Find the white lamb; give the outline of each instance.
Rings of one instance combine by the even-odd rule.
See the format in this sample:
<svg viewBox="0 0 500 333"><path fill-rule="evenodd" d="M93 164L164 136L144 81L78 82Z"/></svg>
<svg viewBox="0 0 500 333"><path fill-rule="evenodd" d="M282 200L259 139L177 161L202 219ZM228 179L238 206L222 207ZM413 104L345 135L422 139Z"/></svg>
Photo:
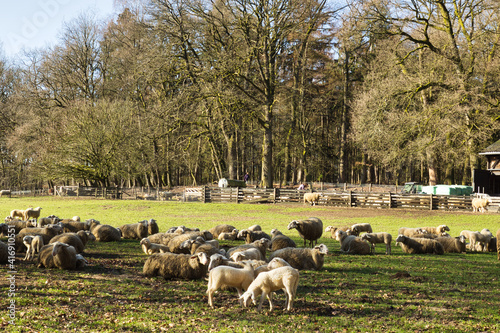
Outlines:
<svg viewBox="0 0 500 333"><path fill-rule="evenodd" d="M255 248L250 248L243 251L233 253L230 257L234 262L237 262L245 260L265 260L265 257L263 258L261 253L259 249Z"/></svg>
<svg viewBox="0 0 500 333"><path fill-rule="evenodd" d="M23 242L27 248L26 255L24 259L25 260L30 260L34 259L34 255L38 252L39 254L41 249L44 245L43 239L41 235L28 235L23 237Z"/></svg>
<svg viewBox="0 0 500 333"><path fill-rule="evenodd" d="M236 288L239 297L242 295L242 291L247 289L254 279L254 269L251 261L242 261L243 268L237 268L221 265L210 270L207 290L209 307L213 307L213 293L223 286L227 286ZM239 299L241 305L243 300Z"/></svg>
<svg viewBox="0 0 500 333"><path fill-rule="evenodd" d="M391 254L391 249L392 235L386 232L380 232L378 233L366 233L361 236L361 239L364 240L368 241L371 245L371 253L373 253L374 252L375 244L384 243L386 246L386 254L389 255Z"/></svg>
<svg viewBox="0 0 500 333"><path fill-rule="evenodd" d="M163 253L170 252L168 246L160 244L152 243L151 242L148 238L143 238L140 242L140 244L144 253L150 255L154 253Z"/></svg>
<svg viewBox="0 0 500 333"><path fill-rule="evenodd" d="M299 272L298 270L288 266L284 266L265 272L260 273L250 285L245 293L239 298L243 300L244 307L248 307L251 299L255 306L257 303L257 298L261 295L260 301L257 310L260 311L262 307L263 302L266 297L269 301L271 311L273 310L272 293L283 288L286 296L285 308L289 311L293 308L293 303L296 293L299 281Z"/></svg>

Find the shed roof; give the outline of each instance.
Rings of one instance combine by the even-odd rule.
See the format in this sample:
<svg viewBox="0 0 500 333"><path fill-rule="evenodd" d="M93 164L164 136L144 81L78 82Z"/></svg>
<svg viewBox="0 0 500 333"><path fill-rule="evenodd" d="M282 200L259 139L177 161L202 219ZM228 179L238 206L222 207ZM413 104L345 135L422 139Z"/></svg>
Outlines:
<svg viewBox="0 0 500 333"><path fill-rule="evenodd" d="M479 155L493 155L500 154L500 140L497 141L489 146L479 153Z"/></svg>

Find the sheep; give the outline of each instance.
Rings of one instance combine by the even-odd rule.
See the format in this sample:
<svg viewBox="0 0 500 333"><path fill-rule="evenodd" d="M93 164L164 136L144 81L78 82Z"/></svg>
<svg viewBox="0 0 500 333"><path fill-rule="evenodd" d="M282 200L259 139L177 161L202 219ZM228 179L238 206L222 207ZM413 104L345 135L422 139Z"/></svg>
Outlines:
<svg viewBox="0 0 500 333"><path fill-rule="evenodd" d="M319 204L319 201L322 196L322 194L320 193L304 193L304 197L303 198L304 204L310 203L313 206Z"/></svg>
<svg viewBox="0 0 500 333"><path fill-rule="evenodd" d="M236 268L240 268L242 267L241 262L237 263L229 259L223 255L219 253L217 253L210 256L210 262L208 267L208 271L211 271L212 269L221 265L234 267Z"/></svg>
<svg viewBox="0 0 500 333"><path fill-rule="evenodd" d="M441 255L444 254L444 249L441 243L437 242L436 240L430 239L412 238L402 235L398 235L395 242L400 243L403 252L410 254L424 254L428 253Z"/></svg>
<svg viewBox="0 0 500 333"><path fill-rule="evenodd" d="M27 228L36 227L36 223L35 225L32 221L25 221L15 220L13 221L8 222L4 223L1 223L0 226L1 233L4 237L5 236L9 233L8 231L9 227L10 229L14 228L14 233L18 234L22 229Z"/></svg>
<svg viewBox="0 0 500 333"><path fill-rule="evenodd" d="M277 268L286 266L290 266L291 267L289 263L285 260L284 259L279 257L276 257L269 261L269 262L267 265L268 270L271 270Z"/></svg>
<svg viewBox="0 0 500 333"><path fill-rule="evenodd" d="M48 268L71 269L77 269L77 255L76 251L74 247L65 243L60 242L56 242L51 244L45 245L41 250L38 259L38 268L42 268L44 267Z"/></svg>
<svg viewBox="0 0 500 333"><path fill-rule="evenodd" d="M223 232L219 234L218 239L219 240L228 240L233 241L237 238L238 234L238 229L234 229L230 232Z"/></svg>
<svg viewBox="0 0 500 333"><path fill-rule="evenodd" d="M40 212L42 208L41 207L38 207L34 208L29 208L24 211L24 220L36 219L35 220L36 222L39 217L41 212Z"/></svg>
<svg viewBox="0 0 500 333"><path fill-rule="evenodd" d="M273 229L272 228L271 233L272 238L271 239L270 250L273 251L288 247L296 247L296 243L289 237L284 235L277 229Z"/></svg>
<svg viewBox="0 0 500 333"><path fill-rule="evenodd" d="M214 239L218 239L219 234L223 232L230 232L234 229L236 229L234 226L226 224L221 224L223 225L218 225L210 229L209 230L209 231L213 236Z"/></svg>
<svg viewBox="0 0 500 333"><path fill-rule="evenodd" d="M1 241L0 242L0 264L4 264L8 263L9 259L9 249L8 245Z"/></svg>
<svg viewBox="0 0 500 333"><path fill-rule="evenodd" d="M62 233L62 229L60 227L52 226L47 226L43 228L25 228L19 231L15 238L15 244L16 252L23 252L26 250L26 246L24 245L23 240L24 236L31 235L38 235L42 236L44 244L49 244L50 240L57 235Z"/></svg>
<svg viewBox="0 0 500 333"><path fill-rule="evenodd" d="M465 253L466 251L466 245L465 236L461 235L463 236L455 237L437 237L435 240L442 244L445 253Z"/></svg>
<svg viewBox="0 0 500 333"><path fill-rule="evenodd" d="M477 243L481 244L482 248L486 250L487 252L489 249L489 243L493 235L488 229L484 229L480 231L482 232L472 232L469 234L469 238L471 249L474 249Z"/></svg>
<svg viewBox="0 0 500 333"><path fill-rule="evenodd" d="M91 223L95 221L95 224L99 224L99 222L94 220L90 220L83 222L78 221L74 221L70 219L63 219L58 222L58 224L62 226L64 232L75 232L75 233L81 230L88 231L90 231Z"/></svg>
<svg viewBox="0 0 500 333"><path fill-rule="evenodd" d="M265 260L265 257L263 257L259 249L255 248L250 248L243 251L233 253L230 257L233 261L237 262L245 260Z"/></svg>
<svg viewBox="0 0 500 333"><path fill-rule="evenodd" d="M9 217L13 219L20 218L20 219L24 219L25 213L24 215L25 211L23 210L15 209L11 211Z"/></svg>
<svg viewBox="0 0 500 333"><path fill-rule="evenodd" d="M283 259L290 264L290 266L299 270L321 270L324 264L324 256L328 253L328 249L326 245L320 244L311 249L312 248L286 248L275 251L269 256L269 261L277 257Z"/></svg>
<svg viewBox="0 0 500 333"><path fill-rule="evenodd" d="M213 293L223 286L234 287L238 293L238 297L242 296L242 291L247 289L254 279L254 269L251 261L242 261L243 268L236 268L228 266L220 266L216 267L210 271L209 276L207 290L209 307L213 307ZM243 300L239 299L241 305L242 301Z"/></svg>
<svg viewBox="0 0 500 333"><path fill-rule="evenodd" d="M299 280L299 272L298 270L288 266L280 267L267 272L263 272L257 276L253 282L249 286L247 290L240 297L243 301L244 306L247 307L250 305L250 298L256 306L257 301L257 297L261 296L257 311L260 312L263 302L266 297L269 301L271 311L273 310L272 293L283 288L286 296L285 306L288 312L293 308L293 302L295 298Z"/></svg>
<svg viewBox="0 0 500 333"><path fill-rule="evenodd" d="M257 225L253 225L245 229L252 231L262 231L262 230L261 226L256 224Z"/></svg>
<svg viewBox="0 0 500 333"><path fill-rule="evenodd" d="M202 236L203 235L199 232L187 232L189 233L180 234L170 240L167 245L168 245L170 252L179 254L181 253L186 254L190 254L190 247L186 246L184 242L187 240L191 239L195 240L198 236Z"/></svg>
<svg viewBox="0 0 500 333"><path fill-rule="evenodd" d="M345 232L337 229L336 236L336 240L340 242L341 246L340 251L346 254L358 254L363 255L371 253L371 248L369 244L365 241L358 237L354 235L349 235Z"/></svg>
<svg viewBox="0 0 500 333"><path fill-rule="evenodd" d="M440 236L446 231L450 231L449 227L446 225L440 225L437 227L420 227L421 230L430 234L434 234Z"/></svg>
<svg viewBox="0 0 500 333"><path fill-rule="evenodd" d="M244 230L239 231L237 237L239 239L244 239L247 245L257 240L264 238L271 240L271 236L270 236L266 233L262 231L251 231L247 229L242 229Z"/></svg>
<svg viewBox="0 0 500 333"><path fill-rule="evenodd" d="M386 232L379 232L377 233L366 233L361 236L361 239L367 241L372 244L371 245L371 252L373 253L375 248L375 244L382 243L386 244L386 250L385 254L390 256L391 252L391 249L392 235Z"/></svg>
<svg viewBox="0 0 500 333"><path fill-rule="evenodd" d="M351 226L341 226L337 227L333 226L328 226L325 228L325 232L330 232L331 234L331 238L334 239L335 239L335 234L337 230L341 230L346 232L351 230Z"/></svg>
<svg viewBox="0 0 500 333"><path fill-rule="evenodd" d="M485 198L476 198L472 199L472 204L473 212L479 212L483 213L486 211L486 207L491 203L491 198L487 197L483 197Z"/></svg>
<svg viewBox="0 0 500 333"><path fill-rule="evenodd" d="M80 236L75 233L63 233L52 238L49 242L49 244L56 243L54 242L59 242L67 244L73 246L75 249L76 253L83 253L85 245L84 245Z"/></svg>
<svg viewBox="0 0 500 333"><path fill-rule="evenodd" d="M271 242L268 238L263 238L249 244L245 244L235 247L230 248L227 252L227 256L229 256L230 257L233 253L243 251L249 248L253 248L254 247L259 249L261 253L264 258L266 257L266 250L268 249Z"/></svg>
<svg viewBox="0 0 500 333"><path fill-rule="evenodd" d="M219 250L219 248L214 246L210 243L206 242L202 237L198 236L199 237L189 239L181 243L179 247L180 251L186 249L191 254L196 254L199 252L205 252L209 258L212 254L220 253L226 253L222 250Z"/></svg>
<svg viewBox="0 0 500 333"><path fill-rule="evenodd" d="M355 224L351 226L351 233L352 235L359 236L361 232L372 233L373 233L373 231L371 225L368 223L358 223L360 224Z"/></svg>
<svg viewBox="0 0 500 333"><path fill-rule="evenodd" d="M151 243L165 245L167 246L171 239L178 236L178 234L172 233L156 233L158 234L151 235L147 237Z"/></svg>
<svg viewBox="0 0 500 333"><path fill-rule="evenodd" d="M311 248L317 243L317 241L321 236L323 232L323 225L322 221L318 218L314 217L307 218L309 219L298 221L294 220L288 224L287 229L289 230L294 228L298 231L300 236L304 239L304 247L306 247L306 241L308 241Z"/></svg>
<svg viewBox="0 0 500 333"><path fill-rule="evenodd" d="M500 260L500 241L498 241L500 238L500 229L496 231L498 232L496 234L497 244L497 260Z"/></svg>
<svg viewBox="0 0 500 333"><path fill-rule="evenodd" d="M402 227L398 229L398 234L403 235L409 237L413 237L413 235L417 234L421 234L426 233L420 228L412 228Z"/></svg>
<svg viewBox="0 0 500 333"><path fill-rule="evenodd" d="M75 235L79 236L84 246L90 241L95 241L96 239L94 235L89 231L85 231L81 230L75 233L77 234Z"/></svg>
<svg viewBox="0 0 500 333"><path fill-rule="evenodd" d="M439 236L435 234L430 234L426 232L424 233L418 234L414 234L410 237L413 238L418 238L435 239L439 237Z"/></svg>
<svg viewBox="0 0 500 333"><path fill-rule="evenodd" d="M60 220L58 217L57 217L53 215L48 217L39 218L37 222L37 227L42 227L51 224L55 224L61 221Z"/></svg>
<svg viewBox="0 0 500 333"><path fill-rule="evenodd" d="M170 253L156 253L151 255L146 261L143 268L143 274L148 277L157 276L161 276L165 279L182 279L191 280L200 279L206 276L207 272L207 266L209 263L209 259L207 255L202 252L195 255L187 254L180 254Z"/></svg>
<svg viewBox="0 0 500 333"><path fill-rule="evenodd" d="M138 239L140 240L147 237L148 235L148 226L141 222L137 222L139 223L126 224L119 227L122 233L122 238L127 239Z"/></svg>
<svg viewBox="0 0 500 333"><path fill-rule="evenodd" d="M96 240L100 242L105 242L120 241L121 239L121 234L120 229L118 229L109 225L103 225L99 223L100 222L94 220L90 222L90 229L91 233L95 236Z"/></svg>
<svg viewBox="0 0 500 333"><path fill-rule="evenodd" d="M158 225L154 219L152 217L148 222L147 220L148 234L149 235L151 235L159 233L159 229Z"/></svg>
<svg viewBox="0 0 500 333"><path fill-rule="evenodd" d="M33 259L36 253L40 253L41 249L44 245L43 239L42 236L38 235L30 236L32 235L28 235L23 237L23 242L27 249L25 258L24 259L25 261L29 261Z"/></svg>
<svg viewBox="0 0 500 333"><path fill-rule="evenodd" d="M160 244L151 243L151 241L147 238L143 238L140 242L141 247L145 254L150 255L154 253L164 253L169 252L169 250L168 246Z"/></svg>

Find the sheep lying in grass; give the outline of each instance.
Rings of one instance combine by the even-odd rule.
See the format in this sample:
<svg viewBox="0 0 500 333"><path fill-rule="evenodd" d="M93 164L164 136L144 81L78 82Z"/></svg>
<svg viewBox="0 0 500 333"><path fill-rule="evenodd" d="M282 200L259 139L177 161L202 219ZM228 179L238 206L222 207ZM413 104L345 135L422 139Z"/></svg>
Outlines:
<svg viewBox="0 0 500 333"><path fill-rule="evenodd" d="M331 238L334 239L336 238L335 234L337 230L341 230L347 232L347 231L351 231L351 226L341 226L337 227L333 226L327 226L325 229L326 234L328 232L332 233L331 234Z"/></svg>
<svg viewBox="0 0 500 333"><path fill-rule="evenodd" d="M238 240L239 239L244 239L246 244L249 244L260 239L265 238L271 240L271 236L270 236L266 233L262 231L253 231L246 229L242 229L244 230L239 231L237 235Z"/></svg>
<svg viewBox="0 0 500 333"><path fill-rule="evenodd" d="M220 224L222 225L218 225L210 229L209 230L209 231L213 236L214 239L218 239L219 234L223 232L230 232L234 229L236 229L234 226L226 224Z"/></svg>
<svg viewBox="0 0 500 333"><path fill-rule="evenodd" d="M263 238L249 244L244 244L234 247L231 248L227 250L227 256L230 257L236 252L244 251L245 250L251 248L258 248L264 258L266 257L267 250L272 242L267 238Z"/></svg>
<svg viewBox="0 0 500 333"><path fill-rule="evenodd" d="M223 232L219 234L218 239L219 240L227 240L232 241L236 240L236 239L238 235L238 229L234 229L230 232Z"/></svg>
<svg viewBox="0 0 500 333"><path fill-rule="evenodd" d="M15 240L15 244L16 252L23 252L26 250L26 246L24 245L23 240L24 236L31 235L40 235L43 239L44 244L49 244L50 240L57 235L62 234L62 227L50 225L43 228L27 228L23 229L16 235Z"/></svg>
<svg viewBox="0 0 500 333"><path fill-rule="evenodd" d="M466 251L466 245L465 236L461 235L463 236L455 237L437 237L435 240L442 244L445 253L465 253Z"/></svg>
<svg viewBox="0 0 500 333"><path fill-rule="evenodd" d="M416 234L422 234L425 232L420 228L412 228L402 227L398 229L398 234L403 235L408 237L412 237Z"/></svg>
<svg viewBox="0 0 500 333"><path fill-rule="evenodd" d="M479 243L481 247L487 251L489 251L489 243L493 235L488 229L484 229L480 231L482 232L470 232L469 234L469 238L471 249L475 249Z"/></svg>
<svg viewBox="0 0 500 333"><path fill-rule="evenodd" d="M395 242L399 243L403 251L404 252L410 254L436 254L440 255L444 254L444 249L442 244L432 239L414 238L407 237L403 235L398 235Z"/></svg>
<svg viewBox="0 0 500 333"><path fill-rule="evenodd" d="M252 231L262 231L262 230L261 226L256 224L257 225L253 225L245 229Z"/></svg>
<svg viewBox="0 0 500 333"><path fill-rule="evenodd" d="M269 259L270 261L275 258L278 257L283 259L287 262L294 268L301 270L321 270L324 264L324 256L328 253L328 249L326 245L320 244L311 249L309 248L286 248L275 251L270 255Z"/></svg>
<svg viewBox="0 0 500 333"><path fill-rule="evenodd" d="M120 241L122 237L120 229L114 227L109 225L103 225L98 222L100 221L91 221L90 226L90 230L95 237L97 241L102 242L107 242Z"/></svg>
<svg viewBox="0 0 500 333"><path fill-rule="evenodd" d="M351 234L357 236L359 236L361 232L372 233L373 233L373 231L371 225L368 223L358 223L360 224L355 224L351 226Z"/></svg>
<svg viewBox="0 0 500 333"><path fill-rule="evenodd" d="M171 239L178 236L178 234L172 233L156 233L158 234L151 235L147 237L151 243L165 245L167 247Z"/></svg>
<svg viewBox="0 0 500 333"><path fill-rule="evenodd" d="M184 279L189 280L200 279L206 276L209 262L209 257L204 253L202 252L195 255L187 254L161 253L152 254L146 261L143 268L143 274L148 277L156 276L160 276L167 280L170 279Z"/></svg>
<svg viewBox="0 0 500 333"><path fill-rule="evenodd" d="M271 237L270 251L274 251L288 247L296 247L296 243L289 237L284 235L277 229L272 229L271 232Z"/></svg>
<svg viewBox="0 0 500 333"><path fill-rule="evenodd" d="M17 234L23 229L28 228L36 227L36 224L31 221L25 221L13 220L15 221L10 221L5 223L1 223L0 226L1 235L5 237L9 234L8 228L9 229L10 227L10 229L14 228L14 233Z"/></svg>
<svg viewBox="0 0 500 333"><path fill-rule="evenodd" d="M345 254L358 254L363 255L370 254L371 249L370 245L359 237L353 235L349 235L345 232L337 229L336 235L336 239L340 242L341 246L340 251Z"/></svg>
<svg viewBox="0 0 500 333"><path fill-rule="evenodd" d="M322 196L322 194L320 193L304 193L304 197L303 198L304 204L310 203L313 206L319 204L319 201Z"/></svg>
<svg viewBox="0 0 500 333"><path fill-rule="evenodd" d="M76 253L83 253L85 245L79 235L75 233L63 233L52 238L49 242L49 244L51 244L57 242L61 242L70 245L74 247L76 251Z"/></svg>
<svg viewBox="0 0 500 333"><path fill-rule="evenodd" d="M92 219L85 221L86 222L75 221L71 219L63 219L65 220L61 220L57 223L62 226L64 232L75 232L75 233L82 230L85 231L90 231L91 225L94 221L95 224L100 224L99 221Z"/></svg>
<svg viewBox="0 0 500 333"><path fill-rule="evenodd" d="M24 260L28 261L29 260L33 260L36 253L40 253L41 250L44 245L43 239L42 236L38 235L28 235L23 237L23 242L27 249L26 254Z"/></svg>
<svg viewBox="0 0 500 333"><path fill-rule="evenodd" d="M148 235L148 226L142 222L137 222L139 223L126 224L119 227L122 233L122 238L127 239L136 239L140 240L147 237Z"/></svg>
<svg viewBox="0 0 500 333"><path fill-rule="evenodd" d="M159 233L159 228L157 223L155 219L151 218L151 219L147 221L148 235L151 235Z"/></svg>
<svg viewBox="0 0 500 333"><path fill-rule="evenodd" d="M244 307L248 307L250 304L250 299L256 306L258 297L261 296L257 311L261 311L263 302L266 297L269 301L270 311L272 311L274 307L272 297L273 292L281 289L284 290L286 297L285 306L288 312L293 308L293 302L295 298L297 289L299 282L299 272L298 270L288 266L280 267L267 272L260 273L250 285L245 293L239 298L243 300Z"/></svg>
<svg viewBox="0 0 500 333"><path fill-rule="evenodd" d="M147 238L143 238L140 242L142 249L145 254L150 255L156 253L164 253L169 252L169 250L168 246L160 244L151 243L151 241Z"/></svg>
<svg viewBox="0 0 500 333"><path fill-rule="evenodd" d="M265 260L265 257L263 257L259 249L255 248L250 248L243 251L233 253L229 258L236 262L247 260Z"/></svg>
<svg viewBox="0 0 500 333"><path fill-rule="evenodd" d="M41 218L38 219L37 223L37 227L42 227L51 224L56 224L60 222L61 221L57 216L53 215L50 216Z"/></svg>
<svg viewBox="0 0 500 333"><path fill-rule="evenodd" d="M56 243L45 245L41 250L39 256L39 260L38 267L40 268L44 267L48 268L71 269L77 269L77 255L76 251L74 247L64 243L58 242L54 242Z"/></svg>
<svg viewBox="0 0 500 333"><path fill-rule="evenodd" d="M254 269L252 263L249 261L242 261L243 268L236 268L228 266L219 266L210 270L207 290L209 307L213 307L213 293L223 286L236 288L239 298L242 294L242 291L247 289L254 279ZM239 299L241 304L243 300Z"/></svg>
<svg viewBox="0 0 500 333"><path fill-rule="evenodd" d="M299 232L299 234L304 240L304 247L306 247L306 241L310 241L309 242L310 247L313 247L317 242L317 241L321 236L323 232L323 225L322 221L318 218L314 217L307 218L309 219L299 221L295 220L289 223L287 227L288 230L295 229Z"/></svg>
<svg viewBox="0 0 500 333"><path fill-rule="evenodd" d="M420 228L424 233L426 232L430 234L434 234L440 236L447 231L450 231L449 227L446 225L440 225L436 227L420 227Z"/></svg>
<svg viewBox="0 0 500 333"><path fill-rule="evenodd" d="M375 248L375 244L379 244L382 243L386 245L386 250L385 254L390 255L391 253L391 249L392 235L386 232L381 232L377 233L366 233L361 236L361 239L367 241L371 244L371 253L373 253Z"/></svg>

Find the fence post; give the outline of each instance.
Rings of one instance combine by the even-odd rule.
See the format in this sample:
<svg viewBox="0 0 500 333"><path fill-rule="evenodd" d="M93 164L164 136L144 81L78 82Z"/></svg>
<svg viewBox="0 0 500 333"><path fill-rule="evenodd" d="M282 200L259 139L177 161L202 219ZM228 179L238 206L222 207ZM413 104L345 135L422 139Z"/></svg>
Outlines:
<svg viewBox="0 0 500 333"><path fill-rule="evenodd" d="M433 210L433 195L431 192L430 197L430 210Z"/></svg>
<svg viewBox="0 0 500 333"><path fill-rule="evenodd" d="M351 207L352 207L352 190L349 191L348 206Z"/></svg>
<svg viewBox="0 0 500 333"><path fill-rule="evenodd" d="M392 195L390 191L388 194L389 200L388 207L389 209L392 208Z"/></svg>

